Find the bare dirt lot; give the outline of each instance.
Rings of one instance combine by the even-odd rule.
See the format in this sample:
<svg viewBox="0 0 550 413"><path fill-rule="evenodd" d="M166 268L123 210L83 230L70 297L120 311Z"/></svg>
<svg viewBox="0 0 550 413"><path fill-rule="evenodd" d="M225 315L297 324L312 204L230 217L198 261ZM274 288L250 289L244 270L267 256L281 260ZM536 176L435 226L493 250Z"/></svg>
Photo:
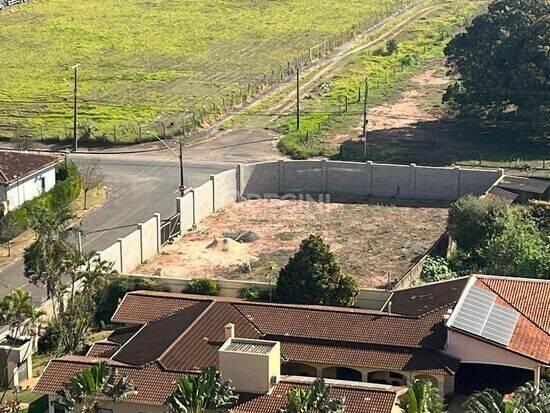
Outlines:
<svg viewBox="0 0 550 413"><path fill-rule="evenodd" d="M338 257L345 272L355 276L361 287L375 288L384 286L389 277L394 278L402 274L415 259L426 251L445 229L447 209L412 205L404 206L369 204L318 203L295 200L251 200L242 203L234 204L214 214L202 222L198 230L190 233L163 249L162 253L138 269L141 273L183 278L208 277L265 281L269 272L269 261L275 261L279 267L284 266L297 249L302 239L313 233L320 234L329 244ZM229 232L251 231L259 238L252 242L237 242L227 236ZM252 271L246 271L249 263Z"/></svg>

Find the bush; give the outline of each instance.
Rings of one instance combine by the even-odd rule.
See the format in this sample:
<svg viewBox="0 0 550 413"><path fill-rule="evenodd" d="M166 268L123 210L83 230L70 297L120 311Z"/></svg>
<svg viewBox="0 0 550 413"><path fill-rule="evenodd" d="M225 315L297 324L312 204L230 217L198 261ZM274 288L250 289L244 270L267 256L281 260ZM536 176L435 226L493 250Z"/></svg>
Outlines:
<svg viewBox="0 0 550 413"><path fill-rule="evenodd" d="M485 261L486 272L498 275L534 278L550 278L550 246L538 228L534 219L526 210L518 208L511 208L509 214L497 219L497 224L503 228L499 233L493 235L482 248L481 255Z"/></svg>
<svg viewBox="0 0 550 413"><path fill-rule="evenodd" d="M395 53L397 53L399 47L398 42L396 39L389 39L386 43L386 51L387 55L392 55Z"/></svg>
<svg viewBox="0 0 550 413"><path fill-rule="evenodd" d="M81 180L76 168L71 162L66 165L62 164L56 170L57 183L51 190L35 198L24 203L19 207L14 210L7 213L0 221L5 222L9 225L10 231L0 229L0 242L7 242L8 235L13 239L29 228L30 222L30 218L32 211L39 207L43 207L49 210L54 210L66 207L78 197L81 191ZM9 228L5 225L4 228Z"/></svg>
<svg viewBox="0 0 550 413"><path fill-rule="evenodd" d="M530 200L529 205L530 214L531 214L540 230L544 232L546 236L550 236L550 202L546 201L542 201Z"/></svg>
<svg viewBox="0 0 550 413"><path fill-rule="evenodd" d="M53 352L57 350L58 348L60 337L60 333L59 329L56 325L49 321L44 331L40 336L37 345L39 354L48 354Z"/></svg>
<svg viewBox="0 0 550 413"><path fill-rule="evenodd" d="M152 291L167 291L167 288L155 281L147 278L137 277L127 277L121 276L109 283L105 288L102 294L96 298L97 308L95 318L96 323L100 324L101 322L109 324L113 315L117 308L121 299L129 292L141 290Z"/></svg>
<svg viewBox="0 0 550 413"><path fill-rule="evenodd" d="M192 294L203 295L209 295L213 296L217 295L218 291L218 287L216 279L206 278L195 278L197 279L192 279L189 283L188 287L184 289L184 292Z"/></svg>
<svg viewBox="0 0 550 413"><path fill-rule="evenodd" d="M267 289L256 287L244 287L239 290L239 297L247 300L254 301L269 301L270 296L269 293L269 289Z"/></svg>
<svg viewBox="0 0 550 413"><path fill-rule="evenodd" d="M358 293L358 288L354 278L341 273L340 265L326 243L318 235L311 235L303 240L298 251L289 261L285 268L280 271L275 294L278 301L293 303L337 305L344 306L352 305Z"/></svg>
<svg viewBox="0 0 550 413"><path fill-rule="evenodd" d="M456 275L451 269L449 264L445 258L441 257L436 257L428 256L425 260L420 278L424 282L434 282L454 278Z"/></svg>
<svg viewBox="0 0 550 413"><path fill-rule="evenodd" d="M458 200L452 204L449 210L448 225L447 227L450 237L456 241L458 247L466 252L475 254L482 244L494 234L500 231L499 225L502 223L496 218L506 215L508 208L506 204L501 201L495 200L485 200L469 195Z"/></svg>

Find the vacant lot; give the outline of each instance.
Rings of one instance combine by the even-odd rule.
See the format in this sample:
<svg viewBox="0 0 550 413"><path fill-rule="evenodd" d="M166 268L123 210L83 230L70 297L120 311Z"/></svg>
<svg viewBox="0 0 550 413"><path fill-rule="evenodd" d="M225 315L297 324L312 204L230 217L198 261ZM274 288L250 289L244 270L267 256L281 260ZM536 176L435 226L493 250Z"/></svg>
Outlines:
<svg viewBox="0 0 550 413"><path fill-rule="evenodd" d="M406 206L394 206L370 204L315 203L291 200L253 200L233 205L203 221L198 231L188 234L174 244L166 247L160 255L140 268L139 272L166 276L188 278L205 276L227 278L265 280L269 272L267 263L274 260L280 266L284 266L297 249L302 239L313 232L322 235L340 259L344 271L355 276L362 287L382 287L389 278L395 278L405 271L415 258L424 253L440 235L444 231L447 214L446 208L429 208L418 205ZM228 233L251 231L259 237L255 242L239 243L227 238ZM252 270L249 274L239 269L243 263L251 263Z"/></svg>
<svg viewBox="0 0 550 413"><path fill-rule="evenodd" d="M395 0L350 0L339 2L331 0L133 0L85 0L37 0L19 9L0 13L0 126L18 124L21 132L39 133L63 135L63 126L70 125L71 113L72 74L71 65L81 62L81 123L94 126L96 134L127 139L138 123L158 129L151 121L174 121L176 113L182 113L187 109L200 109L201 104L208 105L206 98L218 96L254 80L312 47L331 35L338 34L403 2Z"/></svg>

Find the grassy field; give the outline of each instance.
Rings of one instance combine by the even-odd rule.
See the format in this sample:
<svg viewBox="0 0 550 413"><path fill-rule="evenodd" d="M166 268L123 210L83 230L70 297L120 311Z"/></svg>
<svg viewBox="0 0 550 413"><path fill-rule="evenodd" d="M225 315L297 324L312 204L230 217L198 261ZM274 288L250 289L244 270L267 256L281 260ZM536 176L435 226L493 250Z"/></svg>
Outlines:
<svg viewBox="0 0 550 413"><path fill-rule="evenodd" d="M320 155L333 155L340 145L331 144L327 136L334 134L349 133L352 128L355 135L357 125L361 119L363 104L358 97L363 95L365 79L369 78L369 107L379 105L396 98L405 88L410 78L425 69L425 62L442 57L444 47L454 34L482 9L486 2L480 1L471 2L449 2L431 11L409 26L395 37L398 47L396 52L389 54L382 43L357 53L336 75L326 81L312 92L305 95L303 101L303 113L300 130L296 130L296 121L294 116L280 119L275 128L286 133L279 146L281 151L295 158L304 158ZM347 109L345 104L346 98L348 102Z"/></svg>
<svg viewBox="0 0 550 413"><path fill-rule="evenodd" d="M300 53L311 50L314 55L320 52L315 46L329 38L333 40L344 37L349 30L358 30L379 20L391 10L403 6L402 0L350 0L335 2L331 0L176 0L113 0L107 4L101 0L35 0L31 4L0 14L0 136L21 135L70 137L72 109L72 64L80 62L80 86L82 105L80 112L81 135L89 125L94 136L122 140L136 139L141 126L142 137L149 129L158 133L178 131L181 127L181 114L193 110L197 114L220 110L262 87L263 82L280 76Z"/></svg>

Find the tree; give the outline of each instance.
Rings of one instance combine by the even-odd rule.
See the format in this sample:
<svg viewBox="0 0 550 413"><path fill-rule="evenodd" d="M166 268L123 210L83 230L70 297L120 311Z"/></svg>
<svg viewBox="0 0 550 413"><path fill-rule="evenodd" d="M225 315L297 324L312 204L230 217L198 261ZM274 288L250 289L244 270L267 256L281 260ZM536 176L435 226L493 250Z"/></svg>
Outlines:
<svg viewBox="0 0 550 413"><path fill-rule="evenodd" d="M502 229L488 240L481 250L481 254L486 263L485 267L487 272L500 275L533 278L550 278L550 245L543 237L533 218L528 214L526 210L514 208L509 210L507 215L498 218L496 223Z"/></svg>
<svg viewBox="0 0 550 413"><path fill-rule="evenodd" d="M537 392L533 383L529 382L517 388L514 392L511 398L505 399L500 393L493 389L487 389L483 391L474 393L471 397L467 399L463 406L467 413L542 413L550 411L550 384L543 379L540 384L540 390Z"/></svg>
<svg viewBox="0 0 550 413"><path fill-rule="evenodd" d="M358 293L358 287L353 277L342 274L339 263L327 244L317 235L311 235L303 240L297 253L290 259L288 263L280 272L277 282L276 295L278 300L291 303L338 305L344 306L353 304Z"/></svg>
<svg viewBox="0 0 550 413"><path fill-rule="evenodd" d="M286 407L279 410L279 413L344 413L344 399L334 399L329 397L330 389L323 379L317 379L306 389L299 389L293 386L288 393L288 399Z"/></svg>
<svg viewBox="0 0 550 413"><path fill-rule="evenodd" d="M16 289L6 296L0 301L0 325L9 327L9 336L16 339L26 334L32 341L36 336L38 320L45 314L36 309L33 303L30 294L21 289ZM5 382L5 376L0 373L0 389L3 389L0 398L0 405L1 407L7 393L7 389L13 383L9 382ZM15 345L15 342L9 345L6 358L9 358Z"/></svg>
<svg viewBox="0 0 550 413"><path fill-rule="evenodd" d="M8 252L8 257L12 256L11 255L11 240L17 236L21 232L12 215L8 214L0 218L0 243L6 243Z"/></svg>
<svg viewBox="0 0 550 413"><path fill-rule="evenodd" d="M87 209L87 198L89 191L90 191L101 186L103 182L103 172L98 160L96 159L85 166L80 172L81 179L82 183L82 188L84 195L84 209Z"/></svg>
<svg viewBox="0 0 550 413"><path fill-rule="evenodd" d="M58 398L51 403L55 406L70 412L76 410L80 413L99 413L101 409L105 408L108 403L114 403L119 402L137 393L131 380L125 375L119 373L115 368L109 367L104 361L85 369L74 375L58 394Z"/></svg>
<svg viewBox="0 0 550 413"><path fill-rule="evenodd" d="M431 382L419 379L415 379L409 386L400 404L401 409L406 413L441 413L445 411L445 407L436 387Z"/></svg>
<svg viewBox="0 0 550 413"><path fill-rule="evenodd" d="M537 130L547 130L550 123L550 107L547 102L550 91L550 78L548 74L548 62L550 58L550 52L547 46L550 41L550 3L546 0L497 0L490 3L487 12L475 18L466 31L457 35L444 49L450 71L458 80L449 86L444 96L444 101L449 102L464 111L481 116L495 117L512 116L514 120L521 120L538 124Z"/></svg>
<svg viewBox="0 0 550 413"><path fill-rule="evenodd" d="M463 250L468 252L475 253L487 239L500 230L500 228L497 222L497 218L505 215L507 210L507 206L504 202L497 200L480 199L471 195L467 195L452 203L449 212L447 228L452 239L456 241L458 247Z"/></svg>
<svg viewBox="0 0 550 413"><path fill-rule="evenodd" d="M220 373L213 367L207 367L198 375L185 375L176 381L176 389L167 400L168 409L170 413L206 413L207 411L231 408L238 400L238 396L230 381L222 381Z"/></svg>
<svg viewBox="0 0 550 413"><path fill-rule="evenodd" d="M24 258L25 266L25 275L32 283L43 285L52 301L53 312L51 326L59 333L58 352L63 353L72 352L82 344L86 333L92 324L96 308L96 295L102 290L106 280L105 276L113 273L112 264L101 260L93 253L88 254L80 252L69 242L68 235L71 230L67 225L73 216L71 212L65 209L51 211L44 208L37 208L32 215L32 227L36 233L37 237L35 242L25 250Z"/></svg>

